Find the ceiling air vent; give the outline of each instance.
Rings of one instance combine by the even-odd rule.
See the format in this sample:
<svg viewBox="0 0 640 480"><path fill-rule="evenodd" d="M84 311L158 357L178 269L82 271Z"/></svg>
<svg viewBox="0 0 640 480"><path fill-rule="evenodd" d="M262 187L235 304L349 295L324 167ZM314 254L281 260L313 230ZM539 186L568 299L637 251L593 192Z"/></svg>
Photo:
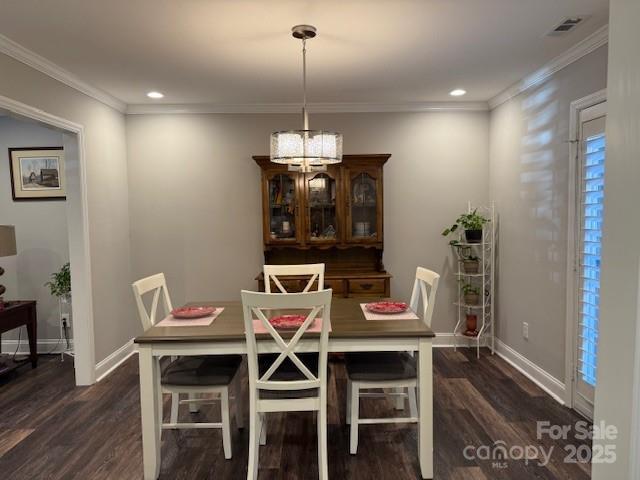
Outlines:
<svg viewBox="0 0 640 480"><path fill-rule="evenodd" d="M586 20L587 16L575 16L563 19L555 28L548 33L549 36L557 36L566 34L574 29Z"/></svg>

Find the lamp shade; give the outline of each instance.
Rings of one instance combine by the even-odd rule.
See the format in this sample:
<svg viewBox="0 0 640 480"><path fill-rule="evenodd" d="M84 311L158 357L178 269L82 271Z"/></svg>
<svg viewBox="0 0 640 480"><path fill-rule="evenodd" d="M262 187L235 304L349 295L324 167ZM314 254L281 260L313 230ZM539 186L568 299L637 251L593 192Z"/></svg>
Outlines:
<svg viewBox="0 0 640 480"><path fill-rule="evenodd" d="M15 227L7 225L0 225L0 257L12 256L17 254L15 232Z"/></svg>
<svg viewBox="0 0 640 480"><path fill-rule="evenodd" d="M305 163L312 166L317 166L340 163L342 159L342 147L343 141L342 134L334 132L317 130L289 130L274 132L271 136L271 145L270 152L271 161L275 163L298 165Z"/></svg>

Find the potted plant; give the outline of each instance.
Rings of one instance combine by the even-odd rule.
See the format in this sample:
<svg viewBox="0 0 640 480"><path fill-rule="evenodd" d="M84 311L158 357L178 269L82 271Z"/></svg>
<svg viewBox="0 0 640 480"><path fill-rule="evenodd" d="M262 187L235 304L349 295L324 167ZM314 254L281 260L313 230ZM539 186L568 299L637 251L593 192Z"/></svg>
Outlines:
<svg viewBox="0 0 640 480"><path fill-rule="evenodd" d="M446 229L442 233L443 236L447 236L452 233L458 230L459 226L463 228L465 232L465 238L468 243L480 243L482 240L482 233L483 227L488 221L488 219L477 213L477 208L470 213L461 214L452 226ZM459 242L453 240L450 244L454 245Z"/></svg>
<svg viewBox="0 0 640 480"><path fill-rule="evenodd" d="M475 314L466 314L466 326L465 335L472 336L476 336L478 332L477 329L477 322L478 316Z"/></svg>
<svg viewBox="0 0 640 480"><path fill-rule="evenodd" d="M479 257L472 255L465 255L461 260L463 267L464 273L471 274L475 274L479 273L479 269L480 265L479 261Z"/></svg>
<svg viewBox="0 0 640 480"><path fill-rule="evenodd" d="M468 305L478 305L480 297L480 288L469 283L463 283L461 288L463 295L464 303Z"/></svg>
<svg viewBox="0 0 640 480"><path fill-rule="evenodd" d="M51 274L51 281L45 283L49 288L52 296L58 297L62 303L69 303L71 298L71 288L70 263L65 263L58 272Z"/></svg>
<svg viewBox="0 0 640 480"><path fill-rule="evenodd" d="M45 286L49 287L51 295L57 297L59 302L59 307L61 327L61 335L64 335L66 343L66 348L65 352L61 354L64 360L64 353L68 353L72 350L71 348L69 332L70 326L67 322L67 317L63 317L62 314L64 308L63 304L71 304L71 286L70 263L65 263L58 272L51 274L51 281L45 283Z"/></svg>

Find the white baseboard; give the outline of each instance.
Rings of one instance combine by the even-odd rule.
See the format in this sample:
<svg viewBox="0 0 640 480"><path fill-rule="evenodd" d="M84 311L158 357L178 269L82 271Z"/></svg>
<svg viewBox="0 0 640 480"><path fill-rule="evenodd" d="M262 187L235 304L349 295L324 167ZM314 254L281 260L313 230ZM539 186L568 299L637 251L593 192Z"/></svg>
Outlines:
<svg viewBox="0 0 640 480"><path fill-rule="evenodd" d="M101 381L137 351L136 350L132 339L126 343L104 359L96 364L95 369L95 376L97 382Z"/></svg>
<svg viewBox="0 0 640 480"><path fill-rule="evenodd" d="M37 339L37 354L50 354L61 353L65 350L66 342L60 339ZM2 340L1 345L3 355L4 354L13 354L17 350L17 354L22 355L29 353L29 344L27 338L21 338L20 342L16 339L10 339ZM71 340L71 344L73 347L73 340Z"/></svg>
<svg viewBox="0 0 640 480"><path fill-rule="evenodd" d="M531 380L552 397L561 404L565 406L565 384L525 357L503 342L496 338L495 342L496 350L496 354L502 358Z"/></svg>

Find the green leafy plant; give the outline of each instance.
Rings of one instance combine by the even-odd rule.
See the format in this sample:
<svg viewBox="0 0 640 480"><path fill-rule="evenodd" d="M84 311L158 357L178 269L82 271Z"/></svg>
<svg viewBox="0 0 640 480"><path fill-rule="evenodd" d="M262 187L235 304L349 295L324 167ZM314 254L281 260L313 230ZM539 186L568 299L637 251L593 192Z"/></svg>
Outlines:
<svg viewBox="0 0 640 480"><path fill-rule="evenodd" d="M52 296L61 297L68 296L71 291L71 286L70 263L64 264L59 271L51 275L52 280L45 283L45 286L48 286L50 290Z"/></svg>
<svg viewBox="0 0 640 480"><path fill-rule="evenodd" d="M480 293L480 287L472 285L473 284L467 283L463 283L461 287L462 293L465 294L472 294L479 295Z"/></svg>
<svg viewBox="0 0 640 480"><path fill-rule="evenodd" d="M451 227L445 229L442 233L443 236L447 236L456 231L461 227L465 230L482 230L483 226L488 222L487 218L477 213L477 208L470 213L461 214ZM458 241L454 240L449 243L454 246L460 243Z"/></svg>

